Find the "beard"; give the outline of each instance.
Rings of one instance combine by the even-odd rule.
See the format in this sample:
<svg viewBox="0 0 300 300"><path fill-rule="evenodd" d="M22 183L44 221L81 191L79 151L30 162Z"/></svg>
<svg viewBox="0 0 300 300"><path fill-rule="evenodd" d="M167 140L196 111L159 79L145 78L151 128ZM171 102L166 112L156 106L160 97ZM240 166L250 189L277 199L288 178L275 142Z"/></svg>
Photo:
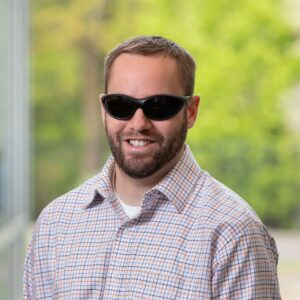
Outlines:
<svg viewBox="0 0 300 300"><path fill-rule="evenodd" d="M140 179L148 177L152 175L162 168L174 158L179 153L183 146L186 139L187 131L187 121L186 114L184 114L184 118L180 127L176 127L169 136L164 136L158 133L154 135L151 135L145 131L137 132L132 132L130 139L142 135L145 137L154 138L160 147L152 153L145 158L145 154L135 154L133 158L126 158L122 146L122 133L120 133L114 137L109 131L105 123L105 128L110 147L116 163L124 173L133 178Z"/></svg>

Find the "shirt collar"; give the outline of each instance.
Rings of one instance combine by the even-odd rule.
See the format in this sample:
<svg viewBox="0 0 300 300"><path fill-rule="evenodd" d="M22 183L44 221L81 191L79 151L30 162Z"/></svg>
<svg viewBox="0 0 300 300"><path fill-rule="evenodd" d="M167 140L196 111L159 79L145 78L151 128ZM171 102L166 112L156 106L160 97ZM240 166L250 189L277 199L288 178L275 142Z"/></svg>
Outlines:
<svg viewBox="0 0 300 300"><path fill-rule="evenodd" d="M197 162L196 162L188 145L185 145L185 149L182 157L171 171L155 186L145 194L146 197L158 193L162 195L166 199L171 201L179 213L182 211L189 197L193 192L201 174L201 170ZM97 175L94 183L92 184L89 195L84 203L84 208L87 208L94 204L95 204L104 199L114 197L114 192L111 183L111 179L114 171L115 165L114 159L111 155L106 162L101 172Z"/></svg>
<svg viewBox="0 0 300 300"><path fill-rule="evenodd" d="M164 195L167 200L171 201L179 213L184 209L186 203L190 196L193 192L197 184L202 173L201 168L195 160L191 151L188 145L185 145L185 150L182 157L171 171L165 176L163 180L159 183L152 189L148 192L156 191Z"/></svg>
<svg viewBox="0 0 300 300"><path fill-rule="evenodd" d="M96 176L96 180L94 182L91 186L89 194L87 196L86 200L83 205L84 209L89 207L100 200L102 200L106 198L109 198L114 196L114 192L111 183L111 178L114 172L115 167L115 163L114 159L112 155L110 155L105 164L101 172Z"/></svg>

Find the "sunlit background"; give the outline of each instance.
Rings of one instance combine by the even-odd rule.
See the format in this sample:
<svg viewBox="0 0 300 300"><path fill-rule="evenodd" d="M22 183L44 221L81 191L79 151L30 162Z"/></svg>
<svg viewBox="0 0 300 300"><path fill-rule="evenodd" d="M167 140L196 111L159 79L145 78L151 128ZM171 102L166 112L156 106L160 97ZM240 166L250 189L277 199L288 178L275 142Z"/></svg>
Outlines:
<svg viewBox="0 0 300 300"><path fill-rule="evenodd" d="M237 192L251 204L276 238L280 254L279 275L283 299L300 299L300 86L300 0L232 1L228 0L44 0L1 0L0 5L0 224L0 299L21 299L21 280L24 255L34 222L41 211L50 201L78 185L85 179L99 171L109 152L101 122L97 95L103 91L103 60L108 51L126 38L141 34L162 35L175 41L191 52L197 63L197 73L195 93L201 95L200 113L195 127L189 133L188 141L201 167Z"/></svg>

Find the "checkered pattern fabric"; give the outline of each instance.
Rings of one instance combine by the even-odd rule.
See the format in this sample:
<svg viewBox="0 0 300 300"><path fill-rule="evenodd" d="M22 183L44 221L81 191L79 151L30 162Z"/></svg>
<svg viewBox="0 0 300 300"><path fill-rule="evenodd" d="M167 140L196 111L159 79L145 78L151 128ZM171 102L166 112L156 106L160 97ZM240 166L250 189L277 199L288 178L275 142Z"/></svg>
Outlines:
<svg viewBox="0 0 300 300"><path fill-rule="evenodd" d="M133 219L129 219L119 203L112 189L110 180L115 164L113 158L109 158L101 173L74 190L57 199L44 209L37 222L26 258L24 277L24 299L203 299L280 299L276 268L278 256L275 242L252 209L238 196L201 169L195 161L187 145L183 157L164 179L144 195L141 213Z"/></svg>

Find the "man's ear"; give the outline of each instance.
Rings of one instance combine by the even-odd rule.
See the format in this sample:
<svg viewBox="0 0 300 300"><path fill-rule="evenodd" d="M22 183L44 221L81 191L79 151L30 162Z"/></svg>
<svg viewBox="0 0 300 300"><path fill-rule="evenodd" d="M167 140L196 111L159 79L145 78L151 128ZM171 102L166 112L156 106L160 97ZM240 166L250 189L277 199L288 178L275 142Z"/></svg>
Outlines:
<svg viewBox="0 0 300 300"><path fill-rule="evenodd" d="M102 96L105 94L100 94L99 97L99 101L101 109L101 112L102 122L105 127L106 110L105 112L105 109L103 107L102 100Z"/></svg>
<svg viewBox="0 0 300 300"><path fill-rule="evenodd" d="M187 120L188 128L192 128L197 118L198 111L200 100L200 96L193 96L189 101L187 105L187 111L186 109L187 115Z"/></svg>

